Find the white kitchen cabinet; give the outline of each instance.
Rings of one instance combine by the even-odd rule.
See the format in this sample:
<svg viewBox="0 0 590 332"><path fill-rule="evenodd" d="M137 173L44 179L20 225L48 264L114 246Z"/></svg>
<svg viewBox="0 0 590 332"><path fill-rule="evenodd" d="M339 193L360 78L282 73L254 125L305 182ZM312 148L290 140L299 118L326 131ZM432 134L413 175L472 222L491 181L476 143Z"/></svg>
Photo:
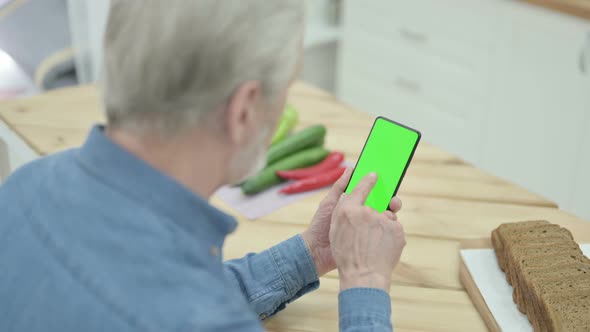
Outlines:
<svg viewBox="0 0 590 332"><path fill-rule="evenodd" d="M585 20L515 0L361 0L344 0L341 48L338 68L337 91L340 98L355 107L376 114L383 114L422 130L425 140L440 146L479 166L555 201L561 206L590 220L590 131L590 79L585 71L590 73L590 22ZM585 46L588 59L582 59Z"/></svg>
<svg viewBox="0 0 590 332"><path fill-rule="evenodd" d="M352 105L375 114L384 115L416 127L422 131L425 140L439 145L471 161L477 161L480 157L482 114L486 112L488 105L482 101L488 90L487 86L490 69L490 55L494 52L497 42L492 32L496 26L497 10L489 0L450 0L443 2L437 0L395 1L382 1L378 0L358 1L345 1L343 17L343 37L341 43L338 83L338 96ZM463 29L468 24L472 29Z"/></svg>
<svg viewBox="0 0 590 332"><path fill-rule="evenodd" d="M560 205L567 205L571 189L575 182L577 156L581 152L589 155L590 151L580 151L581 147L586 115L590 110L588 99L590 92L586 83L587 78L580 65L580 56L590 32L590 24L582 20L517 2L506 2L504 6L503 25L509 27L500 47L502 54L498 57L491 89L491 104L485 119L482 166L531 190L557 201Z"/></svg>
<svg viewBox="0 0 590 332"><path fill-rule="evenodd" d="M15 61L12 57L2 50L0 50L0 101L8 96L13 97L18 96L22 97L38 93L38 90L33 81ZM28 160L31 151L18 136L3 123L0 118L0 183L10 174L12 170L21 165Z"/></svg>

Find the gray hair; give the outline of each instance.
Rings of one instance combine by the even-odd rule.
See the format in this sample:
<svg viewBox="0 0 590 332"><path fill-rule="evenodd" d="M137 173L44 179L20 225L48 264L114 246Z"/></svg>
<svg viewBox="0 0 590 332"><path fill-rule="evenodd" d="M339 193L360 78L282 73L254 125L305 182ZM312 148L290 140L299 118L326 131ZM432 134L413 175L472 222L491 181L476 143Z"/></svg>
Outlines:
<svg viewBox="0 0 590 332"><path fill-rule="evenodd" d="M241 83L250 80L260 81L265 99L277 97L278 92L285 89L296 67L303 28L304 2L300 0L112 0L104 41L104 74L103 99L109 126L162 130L167 132L180 130L196 124L206 115L223 105Z"/></svg>

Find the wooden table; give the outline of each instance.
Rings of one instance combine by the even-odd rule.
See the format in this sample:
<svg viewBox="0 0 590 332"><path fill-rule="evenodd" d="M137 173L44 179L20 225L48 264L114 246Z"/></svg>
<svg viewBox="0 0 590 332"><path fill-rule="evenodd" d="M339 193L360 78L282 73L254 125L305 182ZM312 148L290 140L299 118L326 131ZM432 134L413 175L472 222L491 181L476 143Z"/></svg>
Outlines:
<svg viewBox="0 0 590 332"><path fill-rule="evenodd" d="M404 207L399 216L407 233L408 243L400 263L394 273L392 290L393 320L397 331L485 331L486 327L459 280L459 249L462 245L485 244L492 229L500 223L530 219L546 219L570 228L578 241L590 241L590 224L558 209L555 203L471 166L460 159L428 143L421 143L400 192ZM92 85L57 91L31 98L0 103L0 119L38 156L81 145L91 125L104 119L97 100L97 91ZM357 158L372 122L372 116L352 109L340 103L332 95L302 83L297 83L290 92L289 100L301 111L299 128L322 122L328 126L327 147L344 151L350 160ZM252 251L259 251L304 230L324 193L322 192L277 211L255 222L249 221L234 213L240 223L238 230L228 239L224 252L226 258L235 258ZM337 331L337 272L332 272L322 279L320 289L289 305L285 311L267 321L266 328L275 331ZM234 212L216 197L211 202L224 210Z"/></svg>
<svg viewBox="0 0 590 332"><path fill-rule="evenodd" d="M585 19L590 19L590 0L520 0L522 1L547 8Z"/></svg>

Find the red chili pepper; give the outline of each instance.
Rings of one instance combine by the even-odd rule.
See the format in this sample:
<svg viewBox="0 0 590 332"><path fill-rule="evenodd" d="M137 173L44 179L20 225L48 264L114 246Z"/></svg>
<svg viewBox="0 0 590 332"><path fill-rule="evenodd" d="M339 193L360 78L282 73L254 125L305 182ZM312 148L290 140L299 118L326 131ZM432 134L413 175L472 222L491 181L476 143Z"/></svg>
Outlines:
<svg viewBox="0 0 590 332"><path fill-rule="evenodd" d="M334 169L340 165L344 159L344 154L341 152L332 152L323 160L315 166L284 171L277 171L276 174L280 177L284 179L290 179L297 180L306 178L323 173L329 170Z"/></svg>
<svg viewBox="0 0 590 332"><path fill-rule="evenodd" d="M282 193L287 194L291 194L309 191L331 185L337 181L342 175L345 171L347 167L339 167L317 175L297 181L291 184L286 186L279 191Z"/></svg>

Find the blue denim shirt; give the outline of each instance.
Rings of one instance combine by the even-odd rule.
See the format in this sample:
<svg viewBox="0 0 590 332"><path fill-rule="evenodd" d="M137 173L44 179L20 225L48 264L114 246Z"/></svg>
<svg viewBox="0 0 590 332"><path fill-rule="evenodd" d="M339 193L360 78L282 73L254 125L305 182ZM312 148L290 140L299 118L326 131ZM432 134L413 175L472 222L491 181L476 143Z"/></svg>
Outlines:
<svg viewBox="0 0 590 332"><path fill-rule="evenodd" d="M0 331L86 331L262 331L260 320L275 314L292 301L319 286L318 277L312 260L300 236L295 236L265 251L223 263L221 252L225 237L237 227L236 221L164 174L156 170L109 140L99 127L95 127L82 147L37 160L18 170L0 188ZM342 331L390 330L390 298L381 290L357 288L339 294L340 326Z"/></svg>

